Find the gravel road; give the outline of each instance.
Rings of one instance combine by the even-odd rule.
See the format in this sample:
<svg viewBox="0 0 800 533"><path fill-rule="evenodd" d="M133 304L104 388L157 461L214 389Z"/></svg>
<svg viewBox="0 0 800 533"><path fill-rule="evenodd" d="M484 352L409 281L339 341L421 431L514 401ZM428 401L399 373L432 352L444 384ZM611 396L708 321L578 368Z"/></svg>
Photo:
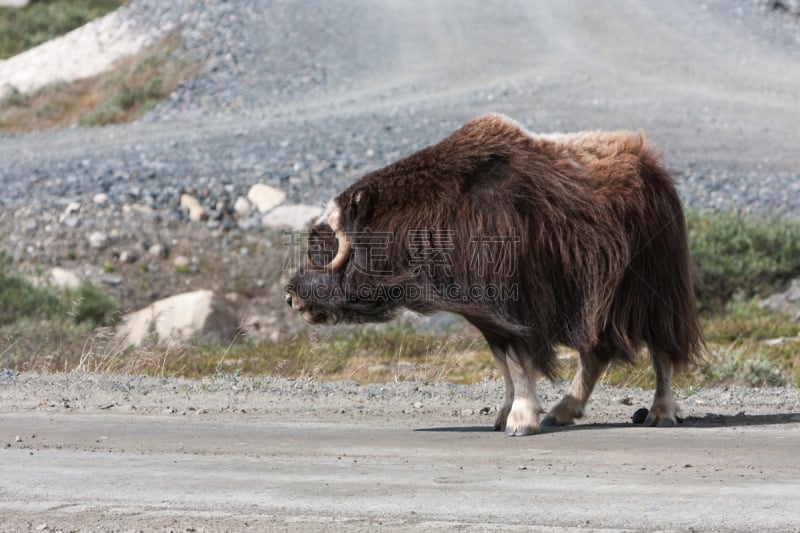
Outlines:
<svg viewBox="0 0 800 533"><path fill-rule="evenodd" d="M466 3L346 0L307 1L134 0L124 9L141 24L180 26L185 37L184 54L205 65L205 71L137 124L0 137L0 229L15 261L60 261L47 253L58 243L83 241L89 232L129 224L120 207L139 202L163 214L163 233L187 222L178 209L181 192L191 192L219 216L208 223L233 235L238 231L230 205L255 182L285 189L291 202L319 204L363 173L443 137L466 120L486 111L505 112L537 132L617 127L642 130L652 139L681 180L680 191L688 206L800 215L800 152L797 148L800 101L800 19L750 1L597 2L470 1ZM673 529L798 531L800 404L797 389L716 389L697 391L682 400L686 422L676 429L644 429L628 424L634 409L649 404L649 392L601 388L581 425L520 440L485 431L503 394L495 382L459 387L447 384L400 383L382 386L273 380L199 381L82 374L4 374L0 377L0 529L309 529L496 529ZM68 227L50 219L72 201L84 206L80 220ZM109 209L91 210L93 195L108 193ZM545 403L552 404L562 384L544 387Z"/></svg>
<svg viewBox="0 0 800 533"><path fill-rule="evenodd" d="M650 403L650 392L633 389L599 387L582 422L568 429L551 428L533 438L511 438L489 430L502 397L502 383L494 381L465 386L442 383L395 383L361 386L352 382L320 382L267 378L186 380L87 374L18 374L5 371L0 379L0 530L65 530L88 529L257 530L452 530L714 530L797 531L800 520L800 465L796 459L800 434L800 391L780 389L715 388L681 394L684 422L679 428L646 428L631 424L631 414ZM549 406L565 391L565 385L542 383L541 398Z"/></svg>

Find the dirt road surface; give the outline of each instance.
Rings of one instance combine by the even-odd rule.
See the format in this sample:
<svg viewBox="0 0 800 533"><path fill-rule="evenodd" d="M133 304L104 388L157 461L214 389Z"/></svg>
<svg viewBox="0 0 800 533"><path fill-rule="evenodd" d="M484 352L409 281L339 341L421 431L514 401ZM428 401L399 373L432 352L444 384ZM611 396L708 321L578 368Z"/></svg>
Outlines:
<svg viewBox="0 0 800 533"><path fill-rule="evenodd" d="M509 437L489 430L503 393L499 381L459 387L448 383L398 383L363 386L350 382L311 382L276 379L181 380L79 374L17 374L0 381L0 530L144 529L207 530L375 530L486 529L555 530L717 530L800 531L800 390L723 388L696 391L681 398L685 420L678 428L646 428L630 423L631 414L650 400L650 391L599 387L585 419L572 428L552 429L534 437ZM548 406L564 392L564 384L541 384L541 396Z"/></svg>

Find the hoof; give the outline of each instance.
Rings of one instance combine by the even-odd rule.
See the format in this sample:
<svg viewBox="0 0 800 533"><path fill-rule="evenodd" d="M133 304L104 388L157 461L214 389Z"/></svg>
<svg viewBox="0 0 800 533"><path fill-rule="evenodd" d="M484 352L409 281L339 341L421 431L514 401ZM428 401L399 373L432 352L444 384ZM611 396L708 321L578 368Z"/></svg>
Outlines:
<svg viewBox="0 0 800 533"><path fill-rule="evenodd" d="M575 424L575 419L583 417L584 413L583 405L571 396L567 395L557 404L551 409L546 417L542 422L543 425L552 426L564 426Z"/></svg>
<svg viewBox="0 0 800 533"><path fill-rule="evenodd" d="M575 421L574 419L561 420L556 417L552 415L547 415L541 422L541 426L546 427L557 427L570 425L574 425Z"/></svg>
<svg viewBox="0 0 800 533"><path fill-rule="evenodd" d="M539 422L539 415L541 411L536 404L528 400L523 399L514 401L506 422L505 431L506 435L513 436L522 436L535 434L541 432L541 428Z"/></svg>
<svg viewBox="0 0 800 533"><path fill-rule="evenodd" d="M541 432L541 427L538 425L529 425L525 426L507 426L505 430L506 435L511 436L522 436L533 435Z"/></svg>
<svg viewBox="0 0 800 533"><path fill-rule="evenodd" d="M644 426L651 427L672 427L677 426L678 422L677 412L678 408L676 402L671 401L656 401L649 411L644 421Z"/></svg>
<svg viewBox="0 0 800 533"><path fill-rule="evenodd" d="M644 422L644 426L651 427L673 427L677 425L677 419L674 415L670 417L666 416L658 417L660 416L652 416L652 411L647 417Z"/></svg>

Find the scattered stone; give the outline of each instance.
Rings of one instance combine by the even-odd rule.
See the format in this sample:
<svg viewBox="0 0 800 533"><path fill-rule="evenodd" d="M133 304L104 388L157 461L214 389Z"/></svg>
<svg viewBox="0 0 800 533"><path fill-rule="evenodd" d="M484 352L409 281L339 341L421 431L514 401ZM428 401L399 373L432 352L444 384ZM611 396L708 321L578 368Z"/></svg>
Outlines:
<svg viewBox="0 0 800 533"><path fill-rule="evenodd" d="M101 278L101 282L112 287L115 287L121 285L123 281L123 277L107 275L102 277Z"/></svg>
<svg viewBox="0 0 800 533"><path fill-rule="evenodd" d="M72 271L59 267L54 267L49 272L49 282L55 287L66 289L77 289L81 283L80 277Z"/></svg>
<svg viewBox="0 0 800 533"><path fill-rule="evenodd" d="M636 410L632 416L631 419L634 424L643 424L645 421L650 411L646 408L641 408Z"/></svg>
<svg viewBox="0 0 800 533"><path fill-rule="evenodd" d="M767 9L786 12L796 15L800 15L800 0L755 0L755 3Z"/></svg>
<svg viewBox="0 0 800 533"><path fill-rule="evenodd" d="M251 187L247 196L248 200L257 208L259 212L264 213L278 206L286 199L286 195L282 190L263 184L256 184Z"/></svg>
<svg viewBox="0 0 800 533"><path fill-rule="evenodd" d="M136 262L138 259L138 254L131 250L123 250L119 256L119 261L124 264L128 264Z"/></svg>
<svg viewBox="0 0 800 533"><path fill-rule="evenodd" d="M66 216L61 221L67 228L74 229L80 225L80 219L76 216Z"/></svg>
<svg viewBox="0 0 800 533"><path fill-rule="evenodd" d="M78 202L70 202L65 209L62 216L62 220L67 217L76 213L80 212L81 207Z"/></svg>
<svg viewBox="0 0 800 533"><path fill-rule="evenodd" d="M96 206L100 207L104 207L108 205L109 199L107 193L99 193L93 196L93 202Z"/></svg>
<svg viewBox="0 0 800 533"><path fill-rule="evenodd" d="M173 262L173 266L178 270L185 270L189 268L191 261L185 256L180 255L175 258Z"/></svg>
<svg viewBox="0 0 800 533"><path fill-rule="evenodd" d="M147 251L148 255L154 258L158 258L165 259L169 254L168 248L161 244L157 243L150 246Z"/></svg>
<svg viewBox="0 0 800 533"><path fill-rule="evenodd" d="M201 203L197 199L190 195L186 194L181 194L180 207L184 212L188 213L188 216L191 221L198 222L207 219L207 214Z"/></svg>
<svg viewBox="0 0 800 533"><path fill-rule="evenodd" d="M301 205L290 205L278 206L262 217L262 225L267 228L300 231L308 228L310 223L318 218L324 212L321 207L299 204Z"/></svg>
<svg viewBox="0 0 800 533"><path fill-rule="evenodd" d="M89 235L88 239L91 248L99 250L103 249L107 246L108 242L108 236L104 233L96 231Z"/></svg>
<svg viewBox="0 0 800 533"><path fill-rule="evenodd" d="M242 299L241 295L237 292L229 292L225 294L225 300L230 303L232 304L236 304L242 301Z"/></svg>
<svg viewBox="0 0 800 533"><path fill-rule="evenodd" d="M15 439L15 442L20 443L18 442L22 442L23 438L22 440L21 436L17 435Z"/></svg>
<svg viewBox="0 0 800 533"><path fill-rule="evenodd" d="M158 214L156 210L149 206L138 203L127 205L123 206L123 212L127 214L128 213L132 213L140 215L145 218L153 220L158 218Z"/></svg>
<svg viewBox="0 0 800 533"><path fill-rule="evenodd" d="M244 197L240 196L236 199L234 204L233 209L237 217L243 218L249 216L252 212L253 208L251 202Z"/></svg>
<svg viewBox="0 0 800 533"><path fill-rule="evenodd" d="M199 290L169 297L155 302L145 308L125 316L116 334L126 345L139 345L155 336L153 340L159 344L171 344L181 342L193 337L200 336L217 343L228 343L234 338L238 328L238 321L223 299L210 290Z"/></svg>

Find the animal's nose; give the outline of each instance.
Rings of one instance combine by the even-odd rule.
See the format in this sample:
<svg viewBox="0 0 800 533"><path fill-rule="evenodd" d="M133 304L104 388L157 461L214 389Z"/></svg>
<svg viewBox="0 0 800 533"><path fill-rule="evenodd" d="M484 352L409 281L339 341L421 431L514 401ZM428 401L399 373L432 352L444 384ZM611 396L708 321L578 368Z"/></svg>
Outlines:
<svg viewBox="0 0 800 533"><path fill-rule="evenodd" d="M284 300L291 308L292 304L292 298L291 294L287 294L284 296Z"/></svg>

